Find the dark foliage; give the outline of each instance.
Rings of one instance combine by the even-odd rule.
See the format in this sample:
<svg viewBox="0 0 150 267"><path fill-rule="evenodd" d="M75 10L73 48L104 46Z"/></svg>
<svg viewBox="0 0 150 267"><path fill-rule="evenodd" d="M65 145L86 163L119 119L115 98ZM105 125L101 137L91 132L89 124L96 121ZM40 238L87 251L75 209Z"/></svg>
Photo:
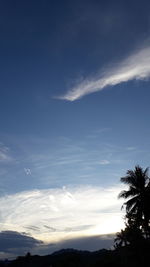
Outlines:
<svg viewBox="0 0 150 267"><path fill-rule="evenodd" d="M150 179L148 175L148 169L147 167L144 171L140 166L135 166L135 170L128 170L126 176L121 178L121 182L128 185L129 186L128 190L124 190L119 194L119 198L123 198L128 200L124 203L124 205L126 209L126 223L128 227L133 228L134 225L134 227L142 230L143 233L147 238L150 234L150 226L149 228L150 220Z"/></svg>
<svg viewBox="0 0 150 267"><path fill-rule="evenodd" d="M111 266L120 267L137 267L146 266L146 263L149 258L150 246L149 242L144 242L134 247L130 245L118 248L114 250L106 250L104 249L96 252L80 251L72 249L68 249L59 251L50 255L44 256L32 256L29 254L23 257L19 257L15 260L7 264L7 266L12 267L100 267L98 266L105 267ZM0 265L1 267L6 266L3 261Z"/></svg>
<svg viewBox="0 0 150 267"><path fill-rule="evenodd" d="M125 229L120 232L116 234L115 242L115 246L116 251L119 251L120 255L124 260L128 266L145 266L149 260L150 244L150 179L148 175L148 168L144 170L139 166L135 166L135 170L128 170L126 176L121 178L121 181L129 186L128 190L123 190L118 196L128 200L124 204L126 208L125 223ZM125 253L123 258L121 253Z"/></svg>

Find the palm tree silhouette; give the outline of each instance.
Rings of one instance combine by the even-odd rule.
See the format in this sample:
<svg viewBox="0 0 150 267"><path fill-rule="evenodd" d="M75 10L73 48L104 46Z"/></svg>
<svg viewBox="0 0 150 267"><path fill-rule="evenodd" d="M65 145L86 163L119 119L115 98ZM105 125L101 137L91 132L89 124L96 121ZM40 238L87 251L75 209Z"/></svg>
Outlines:
<svg viewBox="0 0 150 267"><path fill-rule="evenodd" d="M148 169L147 167L144 171L140 166L136 165L134 170L128 170L126 176L121 178L121 182L128 185L129 189L128 190L124 190L119 194L119 198L123 198L128 199L124 204L126 207L126 214L127 212L126 218L130 223L132 218L132 224L134 223L135 226L143 230L143 231L146 236L147 237L149 233L150 210L150 179L148 175Z"/></svg>

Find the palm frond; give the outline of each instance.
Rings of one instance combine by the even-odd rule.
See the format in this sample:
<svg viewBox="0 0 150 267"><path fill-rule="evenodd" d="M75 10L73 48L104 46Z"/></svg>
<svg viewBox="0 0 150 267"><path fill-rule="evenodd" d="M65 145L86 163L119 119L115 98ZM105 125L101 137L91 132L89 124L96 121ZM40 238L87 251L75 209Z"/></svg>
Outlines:
<svg viewBox="0 0 150 267"><path fill-rule="evenodd" d="M130 187L128 191L126 190L121 191L119 195L118 194L118 198L123 198L127 199L127 198L135 196L139 193L138 190L134 189L136 188Z"/></svg>
<svg viewBox="0 0 150 267"><path fill-rule="evenodd" d="M138 196L136 196L132 198L125 203L127 212L130 212L134 207L135 205L135 208L138 202Z"/></svg>
<svg viewBox="0 0 150 267"><path fill-rule="evenodd" d="M120 181L125 184L130 185L135 185L135 178L132 174L132 176L130 175L128 175L124 177L121 177Z"/></svg>

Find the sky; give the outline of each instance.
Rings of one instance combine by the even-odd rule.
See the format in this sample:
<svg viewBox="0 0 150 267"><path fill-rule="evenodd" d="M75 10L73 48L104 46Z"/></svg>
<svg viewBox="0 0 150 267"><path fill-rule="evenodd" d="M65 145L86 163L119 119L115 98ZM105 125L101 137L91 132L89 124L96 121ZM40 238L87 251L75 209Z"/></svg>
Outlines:
<svg viewBox="0 0 150 267"><path fill-rule="evenodd" d="M79 0L31 1L8 0L0 2L0 232L1 240L5 240L5 246L0 243L0 257L9 257L30 251L37 252L42 254L55 251L56 249L68 246L79 249L95 250L104 247L112 246L112 234L124 227L124 213L120 210L124 200L118 200L118 195L124 187L120 182L120 177L125 176L127 170L132 169L138 164L144 168L149 167L150 145L150 126L149 122L150 112L149 100L150 96L150 2L145 0L141 1L103 0Z"/></svg>

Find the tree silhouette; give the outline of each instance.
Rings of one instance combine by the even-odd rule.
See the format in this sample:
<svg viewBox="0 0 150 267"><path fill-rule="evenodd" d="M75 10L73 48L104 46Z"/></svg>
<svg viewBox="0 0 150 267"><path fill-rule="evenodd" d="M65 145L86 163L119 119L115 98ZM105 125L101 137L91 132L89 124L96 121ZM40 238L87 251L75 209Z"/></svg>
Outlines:
<svg viewBox="0 0 150 267"><path fill-rule="evenodd" d="M127 239L126 232L125 230L121 230L121 232L118 232L116 235L116 237L114 241L115 243L115 248L120 248L118 247L126 246L128 243Z"/></svg>
<svg viewBox="0 0 150 267"><path fill-rule="evenodd" d="M115 243L115 248L119 248L119 247L131 245L135 247L137 245L140 243L141 244L144 238L143 238L141 229L137 228L132 225L133 226L127 225L126 224L126 228L120 232L119 231L116 235L115 241L114 239Z"/></svg>
<svg viewBox="0 0 150 267"><path fill-rule="evenodd" d="M121 178L121 182L128 185L129 189L128 190L124 190L119 194L119 198L129 199L123 204L126 206L126 216L127 224L131 229L131 225L137 228L142 229L146 237L148 237L150 230L149 232L150 212L150 179L148 175L148 169L147 167L144 171L140 166L136 165L134 170L128 170L126 176Z"/></svg>

